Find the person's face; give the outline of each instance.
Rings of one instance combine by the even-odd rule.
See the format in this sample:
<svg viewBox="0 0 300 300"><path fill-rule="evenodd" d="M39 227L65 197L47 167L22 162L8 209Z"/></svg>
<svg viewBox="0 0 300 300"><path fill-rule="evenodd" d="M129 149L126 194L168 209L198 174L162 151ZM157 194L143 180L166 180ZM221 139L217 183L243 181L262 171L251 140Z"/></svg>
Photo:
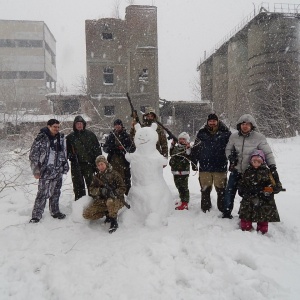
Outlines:
<svg viewBox="0 0 300 300"><path fill-rule="evenodd" d="M213 128L217 126L218 125L218 121L216 120L208 120L207 124L208 124L209 127Z"/></svg>
<svg viewBox="0 0 300 300"><path fill-rule="evenodd" d="M250 132L252 127L251 123L249 122L245 122L241 124L241 132L244 134L246 134Z"/></svg>
<svg viewBox="0 0 300 300"><path fill-rule="evenodd" d="M106 163L102 162L98 162L100 163L97 163L97 167L100 172L104 172L105 171L107 167Z"/></svg>
<svg viewBox="0 0 300 300"><path fill-rule="evenodd" d="M119 132L120 131L122 130L122 125L116 124L115 126L114 124L114 129Z"/></svg>
<svg viewBox="0 0 300 300"><path fill-rule="evenodd" d="M154 114L152 113L150 113L146 115L146 118L149 120L154 120L155 118Z"/></svg>
<svg viewBox="0 0 300 300"><path fill-rule="evenodd" d="M261 166L263 162L264 161L260 158L262 157L257 156L253 156L251 159L251 163L252 165L255 169Z"/></svg>
<svg viewBox="0 0 300 300"><path fill-rule="evenodd" d="M181 137L181 138L178 139L179 144L186 145L187 143L186 139Z"/></svg>
<svg viewBox="0 0 300 300"><path fill-rule="evenodd" d="M50 126L50 125L47 126L49 130L51 135L54 136L57 134L58 134L60 126L59 124L54 124Z"/></svg>
<svg viewBox="0 0 300 300"><path fill-rule="evenodd" d="M76 130L80 131L84 129L84 125L83 122L76 122L75 125Z"/></svg>

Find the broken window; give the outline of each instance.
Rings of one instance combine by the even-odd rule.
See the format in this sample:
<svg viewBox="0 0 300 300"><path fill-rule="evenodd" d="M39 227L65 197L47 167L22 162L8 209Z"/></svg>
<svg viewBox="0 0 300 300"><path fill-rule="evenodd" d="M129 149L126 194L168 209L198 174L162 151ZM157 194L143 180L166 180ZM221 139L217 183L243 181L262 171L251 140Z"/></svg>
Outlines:
<svg viewBox="0 0 300 300"><path fill-rule="evenodd" d="M104 109L104 115L107 116L111 116L115 114L115 107L113 106L105 106Z"/></svg>
<svg viewBox="0 0 300 300"><path fill-rule="evenodd" d="M146 68L142 69L142 70L139 75L139 82L148 82L148 77L149 73L147 68Z"/></svg>

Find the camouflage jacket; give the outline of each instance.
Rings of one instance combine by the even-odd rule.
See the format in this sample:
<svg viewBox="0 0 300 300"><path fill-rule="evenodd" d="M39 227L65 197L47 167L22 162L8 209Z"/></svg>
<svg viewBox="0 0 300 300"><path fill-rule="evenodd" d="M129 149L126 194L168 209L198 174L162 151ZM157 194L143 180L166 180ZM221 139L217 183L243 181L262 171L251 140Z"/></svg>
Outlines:
<svg viewBox="0 0 300 300"><path fill-rule="evenodd" d="M61 174L67 174L69 167L66 154L66 148L64 135L60 133L53 137L50 133L47 127L42 129L35 139L33 143L30 151L29 158L31 164L31 168L34 175L40 175L41 179L53 179L63 175Z"/></svg>
<svg viewBox="0 0 300 300"><path fill-rule="evenodd" d="M126 191L126 185L125 185L123 180L119 173L112 169L111 165L109 165L109 167L104 171L106 172L99 172L98 171L96 175L94 175L93 180L89 188L90 195L95 199L98 199L107 200L107 198L112 198L116 197L117 199L124 200L124 194ZM101 193L101 189L103 189L104 187L107 191L109 195L105 196Z"/></svg>
<svg viewBox="0 0 300 300"><path fill-rule="evenodd" d="M242 219L255 222L279 222L280 220L273 193L269 195L264 194L263 191L265 187L275 187L275 182L272 176L270 171L265 164L260 167L256 169L251 166L248 167L242 176L238 186L239 194L242 198L239 211L239 217Z"/></svg>
<svg viewBox="0 0 300 300"><path fill-rule="evenodd" d="M190 154L191 150L190 149L186 149L185 147L180 145L176 145L176 146L170 148L170 152L171 158L169 162L170 167L171 165L171 170L174 175L188 175L190 172Z"/></svg>

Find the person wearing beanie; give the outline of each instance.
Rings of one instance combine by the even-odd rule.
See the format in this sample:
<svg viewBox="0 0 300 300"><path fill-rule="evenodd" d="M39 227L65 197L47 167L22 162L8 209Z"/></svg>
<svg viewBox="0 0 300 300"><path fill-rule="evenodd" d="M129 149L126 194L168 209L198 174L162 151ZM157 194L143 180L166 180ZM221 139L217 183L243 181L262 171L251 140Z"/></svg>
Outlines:
<svg viewBox="0 0 300 300"><path fill-rule="evenodd" d="M52 218L63 219L67 216L59 211L59 201L62 184L62 178L64 174L67 174L69 168L66 151L64 135L59 132L60 122L55 119L51 119L47 122L47 126L41 129L34 141L31 147L29 157L31 167L34 178L39 180L38 185L38 189L32 213L32 217L29 223L38 223L42 217L46 204L47 199L49 199L49 208Z"/></svg>
<svg viewBox="0 0 300 300"><path fill-rule="evenodd" d="M83 218L90 220L96 220L101 218L106 217L104 223L110 223L109 233L112 233L116 231L118 227L117 216L118 216L118 212L124 205L125 200L124 198L124 194L126 190L126 187L123 179L118 172L114 170L107 160L104 155L100 155L95 160L97 167L97 173L93 177L92 183L89 188L89 192L93 199L92 203L84 209L83 214Z"/></svg>
<svg viewBox="0 0 300 300"><path fill-rule="evenodd" d="M238 192L242 199L239 211L239 218L241 219L240 226L243 231L250 231L253 229L252 222L257 222L257 226L256 230L264 234L268 232L268 222L280 222L280 220L274 197L276 184L271 172L265 162L265 156L263 151L255 149L250 155L249 163L238 184Z"/></svg>
<svg viewBox="0 0 300 300"><path fill-rule="evenodd" d="M163 129L158 125L156 130L158 134L158 141L156 145L157 150L165 157L167 158L168 156L168 144L167 140L166 135ZM143 127L150 127L152 124L157 122L157 116L155 110L151 107L146 107L145 109L145 113L143 116L143 123L140 125ZM130 133L132 140L134 140L135 132L135 128L133 127L137 124L135 118L132 123L132 127L131 128Z"/></svg>
<svg viewBox="0 0 300 300"><path fill-rule="evenodd" d="M190 156L191 152L190 137L187 132L181 132L178 137L178 141L177 145L173 139L170 149L170 154L171 158L169 164L171 167L171 171L173 175L175 185L179 193L180 201L175 209L176 210L187 210L190 197L188 185L188 181L190 172Z"/></svg>
<svg viewBox="0 0 300 300"><path fill-rule="evenodd" d="M135 151L135 147L130 135L126 131L121 120L120 119L116 119L113 124L114 124L114 128L112 132L107 136L105 142L103 146L103 151L108 154L107 159L112 166L115 171L119 172L126 186L126 190L125 195L128 195L131 185L131 175L130 166L129 162L125 158L126 151L130 153Z"/></svg>
<svg viewBox="0 0 300 300"><path fill-rule="evenodd" d="M191 153L192 169L195 171L199 170L199 181L201 189L201 210L206 213L212 208L211 198L210 194L214 185L217 194L217 207L222 213L223 209L224 196L227 180L227 158L225 154L225 149L231 133L227 126L221 121L215 113L210 113L207 118L207 123L199 131L196 137L194 146Z"/></svg>
<svg viewBox="0 0 300 300"><path fill-rule="evenodd" d="M73 123L73 131L66 137L67 143L67 148L68 158L71 163L71 173L73 185L73 189L75 196L75 201L82 197L86 195L86 187L88 188L92 181L93 175L96 170L95 160L97 156L102 154L101 148L98 140L95 134L91 131L86 128L86 122L82 116L76 116Z"/></svg>
<svg viewBox="0 0 300 300"><path fill-rule="evenodd" d="M229 161L229 168L230 174L225 192L223 218L233 219L231 213L233 209L235 196L238 188L238 182L242 175L248 167L249 157L254 150L260 150L264 153L267 166L269 167L276 182L275 190L280 191L282 187L277 171L275 159L272 150L267 141L264 135L256 131L257 125L255 120L251 114L244 114L239 119L237 123L237 131L231 135L226 148L226 155Z"/></svg>

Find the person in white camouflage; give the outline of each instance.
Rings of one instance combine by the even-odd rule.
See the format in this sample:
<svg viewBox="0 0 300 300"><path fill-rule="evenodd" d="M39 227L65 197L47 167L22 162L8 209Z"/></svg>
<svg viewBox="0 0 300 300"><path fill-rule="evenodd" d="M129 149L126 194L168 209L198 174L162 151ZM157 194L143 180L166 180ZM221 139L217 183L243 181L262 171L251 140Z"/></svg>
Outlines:
<svg viewBox="0 0 300 300"><path fill-rule="evenodd" d="M41 129L34 141L31 148L29 156L32 171L35 178L39 179L38 190L34 206L30 223L38 223L42 217L45 207L47 199L49 198L49 209L53 218L63 219L67 216L59 211L59 199L61 191L63 174L67 174L69 167L67 159L66 150L65 139L63 134L59 133L59 121L55 119L50 119L47 123L47 127Z"/></svg>

